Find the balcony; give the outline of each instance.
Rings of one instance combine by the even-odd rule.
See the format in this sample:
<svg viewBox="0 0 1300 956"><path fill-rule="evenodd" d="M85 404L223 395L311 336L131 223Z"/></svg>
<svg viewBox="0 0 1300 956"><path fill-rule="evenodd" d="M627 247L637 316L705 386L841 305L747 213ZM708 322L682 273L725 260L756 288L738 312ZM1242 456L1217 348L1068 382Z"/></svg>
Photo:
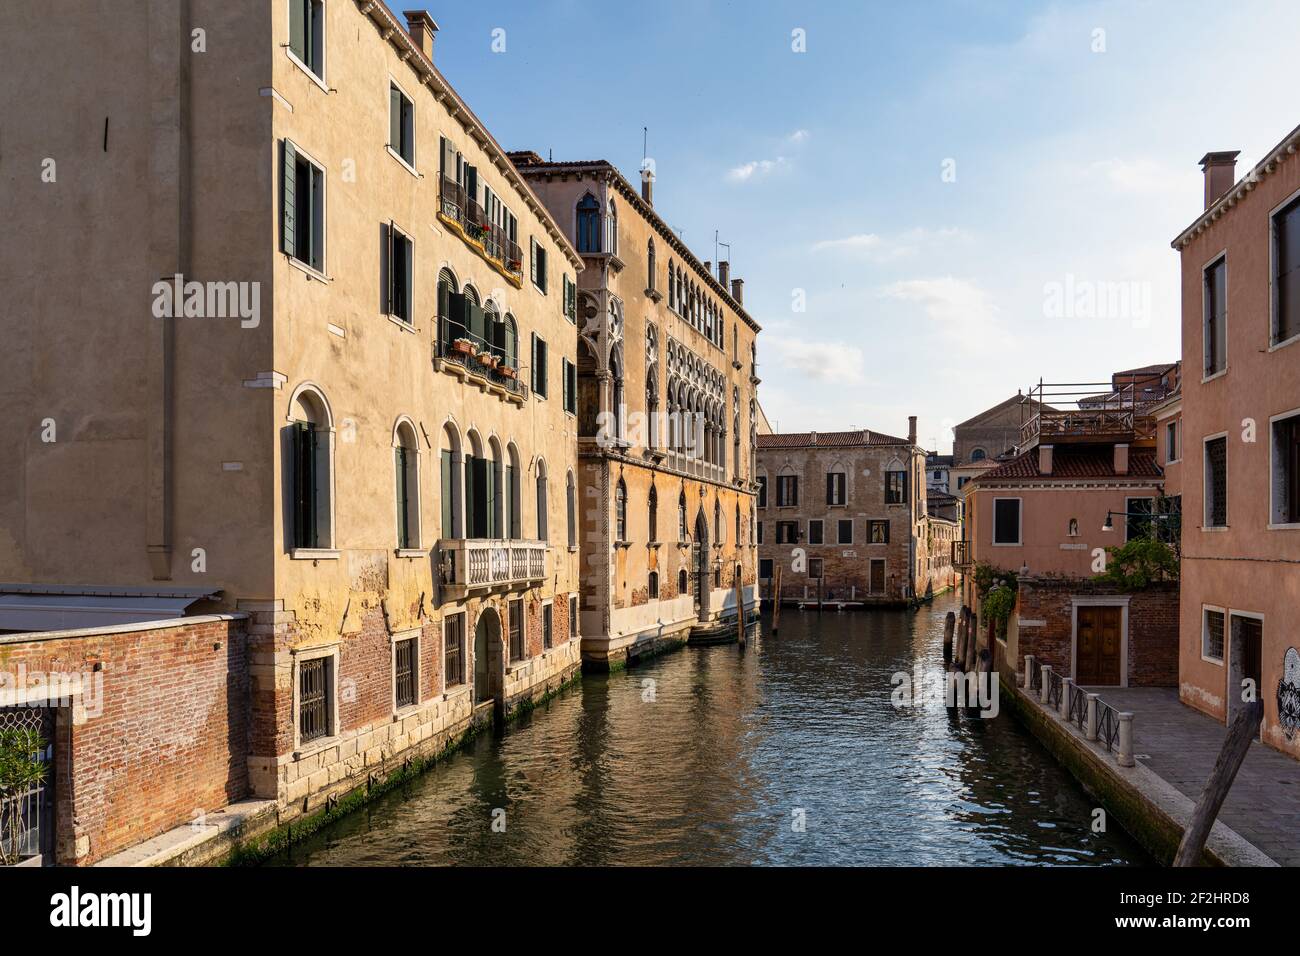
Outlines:
<svg viewBox="0 0 1300 956"><path fill-rule="evenodd" d="M469 196L463 186L444 175L441 179L438 218L456 232L491 265L517 288L522 285L522 251L520 246L508 236L503 228L490 220L482 206Z"/></svg>
<svg viewBox="0 0 1300 956"><path fill-rule="evenodd" d="M518 331L507 327L505 322L498 322L473 304L461 302L463 311L458 312L454 305L448 307L449 314L437 316L438 332L434 348L435 369L446 371L503 399L521 405L528 395L528 386L521 380L518 368ZM477 330L490 331L490 338ZM457 303L461 297L452 297Z"/></svg>
<svg viewBox="0 0 1300 956"><path fill-rule="evenodd" d="M441 539L437 545L437 577L443 596L463 597L476 592L525 588L540 583L545 577L546 542L532 540L477 539Z"/></svg>
<svg viewBox="0 0 1300 956"><path fill-rule="evenodd" d="M1021 429L1019 450L1024 451L1038 444L1095 443L1135 442L1152 436L1154 426L1152 417L1144 413L1133 384L1121 384L1117 387L1111 382L1089 383L1045 383L1041 381L1020 399Z"/></svg>
<svg viewBox="0 0 1300 956"><path fill-rule="evenodd" d="M960 571L967 571L974 565L970 541L962 540L951 542L951 562L953 567Z"/></svg>

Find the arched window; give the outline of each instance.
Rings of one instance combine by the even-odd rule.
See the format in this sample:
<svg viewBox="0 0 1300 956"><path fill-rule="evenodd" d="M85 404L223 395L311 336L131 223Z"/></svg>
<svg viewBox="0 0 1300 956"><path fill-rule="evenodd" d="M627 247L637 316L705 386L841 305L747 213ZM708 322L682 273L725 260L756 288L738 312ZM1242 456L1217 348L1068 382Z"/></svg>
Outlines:
<svg viewBox="0 0 1300 956"><path fill-rule="evenodd" d="M577 248L579 253L601 253L601 226L600 205L598 201L591 193L587 193L577 205Z"/></svg>
<svg viewBox="0 0 1300 956"><path fill-rule="evenodd" d="M544 460L539 459L537 467L536 488L537 530L537 539L544 542L548 541L548 498L546 465Z"/></svg>
<svg viewBox="0 0 1300 956"><path fill-rule="evenodd" d="M625 482L620 478L616 487L615 502L616 541L621 542L627 541L627 494Z"/></svg>
<svg viewBox="0 0 1300 956"><path fill-rule="evenodd" d="M608 248L610 253L616 256L618 253L618 241L617 218L616 204L611 200L609 204L609 212L608 227L609 235Z"/></svg>
<svg viewBox="0 0 1300 956"><path fill-rule="evenodd" d="M491 479L492 464L477 432L471 430L464 460L464 498L465 538L482 539L490 537L492 524L491 517L494 505L492 492L493 486Z"/></svg>
<svg viewBox="0 0 1300 956"><path fill-rule="evenodd" d="M652 543L658 541L657 532L657 490L653 484L649 490L648 503L648 541Z"/></svg>
<svg viewBox="0 0 1300 956"><path fill-rule="evenodd" d="M489 459L487 472L488 492L488 522L487 537L494 539L507 537L504 470L504 458L499 440L493 435L488 442Z"/></svg>
<svg viewBox="0 0 1300 956"><path fill-rule="evenodd" d="M668 304L670 309L675 309L677 300L676 293L676 275L673 260L670 258L667 271L668 289L667 287Z"/></svg>
<svg viewBox="0 0 1300 956"><path fill-rule="evenodd" d="M679 497L679 513L678 517L679 529L679 542L685 542L687 539L687 504L684 488Z"/></svg>
<svg viewBox="0 0 1300 956"><path fill-rule="evenodd" d="M648 577L648 599L655 600L659 598L659 577L657 571L650 571Z"/></svg>
<svg viewBox="0 0 1300 956"><path fill-rule="evenodd" d="M393 441L395 462L396 492L397 548L404 550L421 548L418 463L418 444L414 428L409 420L400 420L395 428Z"/></svg>
<svg viewBox="0 0 1300 956"><path fill-rule="evenodd" d="M452 297L457 295L458 281L455 275L448 269L444 268L439 272L437 292L438 340L441 347L440 354L448 354L451 350L451 343L464 332L453 327L452 316Z"/></svg>
<svg viewBox="0 0 1300 956"><path fill-rule="evenodd" d="M444 426L440 454L440 485L441 515L440 536L445 539L455 539L463 537L461 486L460 478L462 459L459 435L453 426L449 423Z"/></svg>
<svg viewBox="0 0 1300 956"><path fill-rule="evenodd" d="M720 500L715 498L714 515L714 535L717 543L720 544L724 541L724 527L722 522Z"/></svg>
<svg viewBox="0 0 1300 956"><path fill-rule="evenodd" d="M611 350L608 361L608 365L611 376L611 403L614 419L614 438L621 442L625 436L625 410L624 383L620 350L616 347Z"/></svg>
<svg viewBox="0 0 1300 956"><path fill-rule="evenodd" d="M518 451L512 441L506 449L502 499L506 513L503 523L503 535L516 541L522 538L522 509L520 483L520 465Z"/></svg>
<svg viewBox="0 0 1300 956"><path fill-rule="evenodd" d="M986 453L984 449L980 448L976 448L972 450L970 459L972 462L981 461L986 459Z"/></svg>
<svg viewBox="0 0 1300 956"><path fill-rule="evenodd" d="M688 590L688 577L686 569L684 568L679 571L678 586L679 594L686 594Z"/></svg>
<svg viewBox="0 0 1300 956"><path fill-rule="evenodd" d="M286 484L291 490L290 528L288 537L293 549L329 549L333 547L333 478L332 473L333 431L332 416L324 396L314 386L304 385L296 390L290 404L288 434L289 448L284 458L287 468Z"/></svg>
<svg viewBox="0 0 1300 956"><path fill-rule="evenodd" d="M507 313L504 320L504 344L503 351L505 364L512 369L518 369L518 334L517 323L513 316Z"/></svg>
<svg viewBox="0 0 1300 956"><path fill-rule="evenodd" d="M741 511L738 502L735 507L735 543L739 548L742 538Z"/></svg>
<svg viewBox="0 0 1300 956"><path fill-rule="evenodd" d="M647 289L654 291L656 288L656 251L653 238L649 238L647 245Z"/></svg>
<svg viewBox="0 0 1300 956"><path fill-rule="evenodd" d="M576 488L573 473L569 471L566 475L566 511L568 542L569 548L576 548L578 543L577 534Z"/></svg>

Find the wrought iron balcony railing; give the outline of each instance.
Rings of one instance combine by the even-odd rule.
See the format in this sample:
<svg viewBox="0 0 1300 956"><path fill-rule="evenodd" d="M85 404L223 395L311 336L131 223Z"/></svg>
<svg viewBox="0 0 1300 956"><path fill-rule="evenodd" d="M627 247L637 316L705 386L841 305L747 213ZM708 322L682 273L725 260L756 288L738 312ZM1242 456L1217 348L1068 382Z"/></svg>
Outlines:
<svg viewBox="0 0 1300 956"><path fill-rule="evenodd" d="M513 395L526 398L528 390L517 364L517 342L513 350L499 341L493 342L471 331L464 323L449 316L438 316L438 334L435 346L438 357L463 367L467 373L477 375Z"/></svg>
<svg viewBox="0 0 1300 956"><path fill-rule="evenodd" d="M499 265L504 271L517 278L522 276L523 257L521 247L510 238L503 227L491 221L482 206L468 195L464 187L452 179L442 176L440 191L440 211L444 218L455 223L467 239L479 245L487 258Z"/></svg>

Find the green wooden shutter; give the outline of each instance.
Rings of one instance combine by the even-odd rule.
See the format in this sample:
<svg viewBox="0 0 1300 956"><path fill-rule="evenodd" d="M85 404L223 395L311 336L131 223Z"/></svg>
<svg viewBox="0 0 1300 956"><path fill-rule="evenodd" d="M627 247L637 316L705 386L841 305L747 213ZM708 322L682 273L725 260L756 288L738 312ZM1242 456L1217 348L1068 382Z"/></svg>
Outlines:
<svg viewBox="0 0 1300 956"><path fill-rule="evenodd" d="M290 141L284 140L282 146L282 208L281 212L282 228L282 252L291 255L296 255L296 211L295 207L296 189L296 150Z"/></svg>
<svg viewBox="0 0 1300 956"><path fill-rule="evenodd" d="M453 518L454 514L453 483L453 468L452 451L444 449L441 454L441 534L444 539L451 539L455 537L455 531Z"/></svg>
<svg viewBox="0 0 1300 956"><path fill-rule="evenodd" d="M401 94L396 87L390 85L390 121L389 146L394 151L401 155Z"/></svg>
<svg viewBox="0 0 1300 956"><path fill-rule="evenodd" d="M307 56L307 41L306 8L307 0L290 0L290 48L300 61L310 66Z"/></svg>
<svg viewBox="0 0 1300 956"><path fill-rule="evenodd" d="M407 450L400 446L395 449L396 483L396 499L398 511L398 546L404 549L411 547L411 530L409 524L409 489L407 483Z"/></svg>
<svg viewBox="0 0 1300 956"><path fill-rule="evenodd" d="M317 495L316 453L317 449L317 437L313 424L302 422L294 422L293 430L294 546L305 548L316 548L318 544L316 513Z"/></svg>
<svg viewBox="0 0 1300 956"><path fill-rule="evenodd" d="M519 537L519 516L516 511L515 505L516 497L516 483L517 479L513 465L507 464L505 468L505 479L503 492L505 500L504 509L506 516L505 528L503 530L505 536L514 539Z"/></svg>
<svg viewBox="0 0 1300 956"><path fill-rule="evenodd" d="M382 278L385 286L385 312L391 316L394 312L394 289L398 280L395 274L394 248L395 236L393 225L391 221L384 227L385 239L385 245L383 269L384 274Z"/></svg>
<svg viewBox="0 0 1300 956"><path fill-rule="evenodd" d="M499 530L497 526L496 511L495 464L483 461L486 480L486 538L495 538L499 537Z"/></svg>
<svg viewBox="0 0 1300 956"><path fill-rule="evenodd" d="M477 537L474 522L475 511L474 460L472 456L466 456L464 462L464 478L462 523L465 539Z"/></svg>

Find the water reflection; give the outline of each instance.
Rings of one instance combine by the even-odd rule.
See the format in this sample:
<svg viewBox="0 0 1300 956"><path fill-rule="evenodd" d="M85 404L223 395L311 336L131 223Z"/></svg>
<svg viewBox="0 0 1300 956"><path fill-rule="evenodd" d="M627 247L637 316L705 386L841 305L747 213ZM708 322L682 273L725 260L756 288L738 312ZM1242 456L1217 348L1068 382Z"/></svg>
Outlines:
<svg viewBox="0 0 1300 956"><path fill-rule="evenodd" d="M517 865L734 864L945 865L1010 863L1108 865L1150 862L1124 833L1092 834L1092 801L1038 744L1006 713L990 720L950 715L939 699L901 710L890 701L896 671L936 673L941 665L943 614L954 606L942 599L917 613L876 611L852 614L783 613L779 635L764 634L741 648L686 649L609 678L592 676L496 737L484 737L417 780L313 836L273 862L288 865ZM504 813L504 832L493 832L494 813Z"/></svg>

